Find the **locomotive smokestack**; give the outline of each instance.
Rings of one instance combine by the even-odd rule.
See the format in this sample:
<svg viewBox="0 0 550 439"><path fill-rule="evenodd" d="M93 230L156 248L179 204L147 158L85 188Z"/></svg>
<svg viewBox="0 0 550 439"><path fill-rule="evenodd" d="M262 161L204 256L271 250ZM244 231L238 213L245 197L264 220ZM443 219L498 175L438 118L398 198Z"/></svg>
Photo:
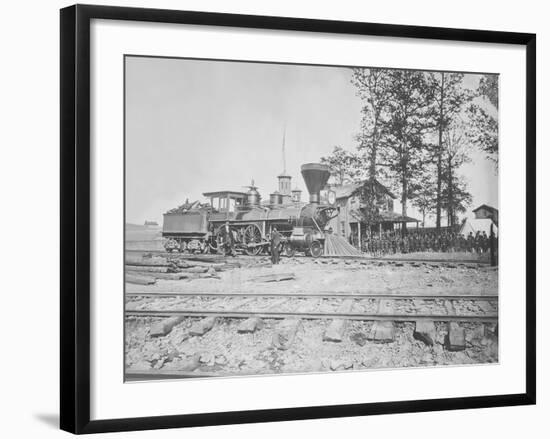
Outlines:
<svg viewBox="0 0 550 439"><path fill-rule="evenodd" d="M315 204L319 204L320 200L320 190L324 188L330 176L328 166L318 163L309 163L301 166L301 172L310 196L310 203Z"/></svg>

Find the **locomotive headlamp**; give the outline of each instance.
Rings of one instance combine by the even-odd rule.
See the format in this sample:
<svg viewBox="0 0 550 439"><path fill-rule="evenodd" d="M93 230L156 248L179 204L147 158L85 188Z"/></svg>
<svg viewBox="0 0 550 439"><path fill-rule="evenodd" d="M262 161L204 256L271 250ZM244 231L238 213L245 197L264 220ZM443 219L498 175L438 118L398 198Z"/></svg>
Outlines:
<svg viewBox="0 0 550 439"><path fill-rule="evenodd" d="M329 204L334 205L336 202L336 194L334 191L330 190L329 190L327 195L327 199Z"/></svg>

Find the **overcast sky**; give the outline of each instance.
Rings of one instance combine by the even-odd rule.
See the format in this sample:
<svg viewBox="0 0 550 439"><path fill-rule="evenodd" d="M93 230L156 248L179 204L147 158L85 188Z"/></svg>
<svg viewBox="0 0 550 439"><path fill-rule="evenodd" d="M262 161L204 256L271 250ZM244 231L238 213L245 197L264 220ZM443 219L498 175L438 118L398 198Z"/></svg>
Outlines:
<svg viewBox="0 0 550 439"><path fill-rule="evenodd" d="M293 177L292 184L307 192L300 173L300 164L319 161L320 157L329 154L336 144L352 151L357 147L353 137L359 132L362 104L351 81L351 70L345 68L154 58L126 57L126 222L141 224L146 220L162 221L162 214L187 200L203 200L202 192L231 189L243 191L253 178L264 198L278 187L276 176L283 171L282 148L283 133L286 129L286 169ZM473 153L474 161L461 170L471 183L470 190L473 196L472 208L484 203L497 206L498 190L494 167L481 153ZM468 75L465 81L468 85L477 85L478 75ZM415 216L414 210L409 210L409 215Z"/></svg>

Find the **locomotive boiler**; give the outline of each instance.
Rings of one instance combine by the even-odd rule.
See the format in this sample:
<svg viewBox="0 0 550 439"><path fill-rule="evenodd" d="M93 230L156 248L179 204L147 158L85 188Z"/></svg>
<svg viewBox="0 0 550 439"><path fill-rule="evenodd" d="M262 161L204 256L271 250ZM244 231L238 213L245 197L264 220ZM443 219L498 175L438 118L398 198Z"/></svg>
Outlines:
<svg viewBox="0 0 550 439"><path fill-rule="evenodd" d="M247 192L226 191L210 192L202 194L211 201L205 204L196 203L187 203L164 214L163 233L165 239L165 248L169 251L183 251L216 252L220 249L221 229L228 222L234 238L235 247L252 256L257 255L268 249L270 233L276 227L283 237L283 253L290 257L298 251L317 258L323 254L325 235L325 227L331 218L337 214L334 193L329 191L326 200L321 200L320 192L325 187L330 175L328 166L316 163L302 164L301 172L309 193L309 202L304 202L274 192L268 203L262 203L260 195L253 183L249 186ZM290 182L290 176L280 175L280 181L284 176Z"/></svg>

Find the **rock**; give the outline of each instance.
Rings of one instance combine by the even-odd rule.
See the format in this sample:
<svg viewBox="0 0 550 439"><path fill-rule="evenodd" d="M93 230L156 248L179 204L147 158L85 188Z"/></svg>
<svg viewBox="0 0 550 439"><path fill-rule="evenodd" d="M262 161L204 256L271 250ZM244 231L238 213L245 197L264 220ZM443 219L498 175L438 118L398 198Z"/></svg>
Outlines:
<svg viewBox="0 0 550 439"><path fill-rule="evenodd" d="M479 343L485 336L486 332L485 326L486 325L482 324L478 326L474 329L474 330L466 332L465 339L468 343L475 344Z"/></svg>
<svg viewBox="0 0 550 439"><path fill-rule="evenodd" d="M413 333L413 338L422 342L429 346L433 346L436 339L436 334L435 325L433 321L418 320L415 324L415 329Z"/></svg>
<svg viewBox="0 0 550 439"><path fill-rule="evenodd" d="M190 336L189 335L188 333L183 333L173 336L172 337L172 344L176 345L176 346L181 344L187 340L188 340Z"/></svg>
<svg viewBox="0 0 550 439"><path fill-rule="evenodd" d="M188 333L192 336L202 336L213 328L216 322L216 317L212 316L213 317L208 317L201 320L193 324Z"/></svg>
<svg viewBox="0 0 550 439"><path fill-rule="evenodd" d="M465 332L464 328L460 327L457 322L449 322L448 327L448 333L445 340L445 345L448 351L460 351L465 349Z"/></svg>
<svg viewBox="0 0 550 439"><path fill-rule="evenodd" d="M272 346L278 349L283 350L287 350L292 344L295 338L297 332L301 324L300 319L285 319L276 329L273 335L272 340Z"/></svg>
<svg viewBox="0 0 550 439"><path fill-rule="evenodd" d="M154 369L161 369L165 362L164 358L162 358L155 362L154 366Z"/></svg>
<svg viewBox="0 0 550 439"><path fill-rule="evenodd" d="M200 363L208 364L214 361L212 354L208 353L204 353L199 355L199 359Z"/></svg>
<svg viewBox="0 0 550 439"><path fill-rule="evenodd" d="M364 335L366 334L359 332L355 332L357 333L353 333L350 337L350 341L351 340L360 346L364 346L366 344L367 340L367 335Z"/></svg>
<svg viewBox="0 0 550 439"><path fill-rule="evenodd" d="M199 367L200 365L200 360L199 362L200 355L196 354L190 358L187 359L182 361L178 366L177 370L186 371L193 371Z"/></svg>
<svg viewBox="0 0 550 439"><path fill-rule="evenodd" d="M330 365L330 369L334 371L341 370L345 370L353 368L353 363L349 360L331 360Z"/></svg>
<svg viewBox="0 0 550 439"><path fill-rule="evenodd" d="M214 359L215 364L220 365L225 365L227 362L227 360L225 356L223 355L222 355L215 357L215 361Z"/></svg>
<svg viewBox="0 0 550 439"><path fill-rule="evenodd" d="M257 329L261 329L263 326L263 322L260 318L256 317L251 317L241 322L238 327L237 330L238 333L254 333Z"/></svg>
<svg viewBox="0 0 550 439"><path fill-rule="evenodd" d="M431 353L427 353L422 357L421 362L422 363L429 364L434 362L434 359L432 354Z"/></svg>
<svg viewBox="0 0 550 439"><path fill-rule="evenodd" d="M128 369L134 371L147 370L151 369L151 365L148 361L144 360L141 360L136 363L132 364L130 368Z"/></svg>
<svg viewBox="0 0 550 439"><path fill-rule="evenodd" d="M172 350L168 352L165 359L165 362L171 362L175 359L179 357L180 355L179 351L175 350Z"/></svg>

